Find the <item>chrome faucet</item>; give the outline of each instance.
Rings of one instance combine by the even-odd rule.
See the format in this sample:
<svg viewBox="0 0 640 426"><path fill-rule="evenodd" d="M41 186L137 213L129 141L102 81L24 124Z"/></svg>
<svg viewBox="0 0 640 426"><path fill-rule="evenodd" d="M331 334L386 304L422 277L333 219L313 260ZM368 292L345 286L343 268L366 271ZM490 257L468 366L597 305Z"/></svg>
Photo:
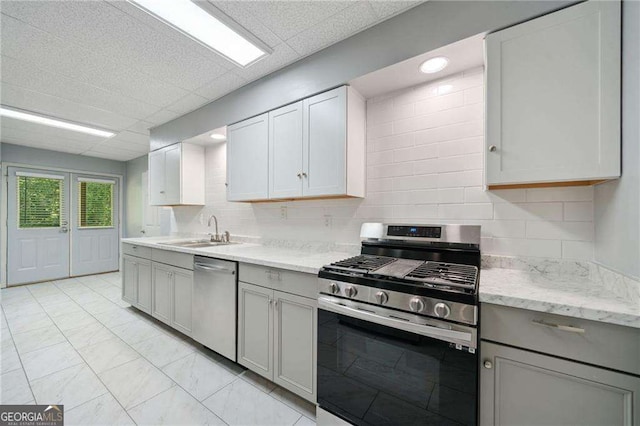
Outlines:
<svg viewBox="0 0 640 426"><path fill-rule="evenodd" d="M210 237L211 237L210 241L213 242L227 242L227 244L230 240L230 235L228 231L225 231L224 235L220 235L219 233L218 226L218 221L216 216L212 214L209 218L207 223L208 227L211 227L211 223L213 219L215 226L215 234L213 234L209 233Z"/></svg>

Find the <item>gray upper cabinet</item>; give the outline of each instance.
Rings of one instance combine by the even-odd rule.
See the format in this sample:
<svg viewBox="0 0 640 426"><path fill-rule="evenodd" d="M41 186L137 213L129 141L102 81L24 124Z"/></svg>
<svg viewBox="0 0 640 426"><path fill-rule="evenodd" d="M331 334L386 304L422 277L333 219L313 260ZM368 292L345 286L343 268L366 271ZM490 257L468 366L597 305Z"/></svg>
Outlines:
<svg viewBox="0 0 640 426"><path fill-rule="evenodd" d="M347 91L347 87L341 87L304 100L303 164L304 190L304 196L319 196L347 194Z"/></svg>
<svg viewBox="0 0 640 426"><path fill-rule="evenodd" d="M301 101L269 112L269 197L274 198L288 198L301 197L303 193L303 148L302 144L303 128L303 102Z"/></svg>
<svg viewBox="0 0 640 426"><path fill-rule="evenodd" d="M355 90L347 86L343 86L230 126L228 130L227 173L227 198L231 201L255 201L274 199L327 197L365 197L365 101Z"/></svg>
<svg viewBox="0 0 640 426"><path fill-rule="evenodd" d="M204 171L205 167L204 148L198 145L179 143L149 153L149 200L151 205L205 205L205 183Z"/></svg>
<svg viewBox="0 0 640 426"><path fill-rule="evenodd" d="M269 145L268 140L268 114L265 114L228 126L227 133L227 200L232 201L248 201L268 198L268 187L269 183L268 160Z"/></svg>
<svg viewBox="0 0 640 426"><path fill-rule="evenodd" d="M590 184L620 176L621 150L620 138L621 60L621 5L619 1L588 1L488 35L485 40L486 58L486 184L490 187L529 184L541 186L551 183L569 185Z"/></svg>
<svg viewBox="0 0 640 426"><path fill-rule="evenodd" d="M273 381L273 290L250 284L239 282L238 289L239 294L238 301L238 363Z"/></svg>
<svg viewBox="0 0 640 426"><path fill-rule="evenodd" d="M562 359L486 342L481 342L481 351L483 362L481 369L481 425L511 426L524 425L587 425L632 426L640 425L640 417L637 413L640 406L640 381L637 377Z"/></svg>

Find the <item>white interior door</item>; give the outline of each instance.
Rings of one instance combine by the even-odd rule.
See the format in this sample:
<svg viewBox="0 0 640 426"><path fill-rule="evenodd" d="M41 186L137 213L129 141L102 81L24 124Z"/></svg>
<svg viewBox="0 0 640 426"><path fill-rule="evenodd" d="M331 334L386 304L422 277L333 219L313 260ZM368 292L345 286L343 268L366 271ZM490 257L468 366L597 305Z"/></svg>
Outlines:
<svg viewBox="0 0 640 426"><path fill-rule="evenodd" d="M42 170L15 168L11 167L8 171L8 204L7 227L8 231L7 284L11 285L69 277L69 229L68 225L69 199L69 173Z"/></svg>
<svg viewBox="0 0 640 426"><path fill-rule="evenodd" d="M119 270L119 187L117 179L73 173L71 177L73 204L73 210L71 216L71 275L76 276L115 271Z"/></svg>

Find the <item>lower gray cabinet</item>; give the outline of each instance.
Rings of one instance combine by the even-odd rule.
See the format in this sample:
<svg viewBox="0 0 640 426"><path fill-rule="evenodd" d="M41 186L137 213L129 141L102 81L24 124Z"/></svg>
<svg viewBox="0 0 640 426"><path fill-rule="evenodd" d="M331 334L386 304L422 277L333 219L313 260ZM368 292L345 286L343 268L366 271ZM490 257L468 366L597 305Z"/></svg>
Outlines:
<svg viewBox="0 0 640 426"><path fill-rule="evenodd" d="M178 268L174 268L172 275L173 280L172 285L172 303L171 326L185 334L191 337L192 331L192 317L193 295L193 271L182 270Z"/></svg>
<svg viewBox="0 0 640 426"><path fill-rule="evenodd" d="M273 290L250 284L239 282L238 289L239 293L238 302L238 363L273 381L273 317L272 313L273 299Z"/></svg>
<svg viewBox="0 0 640 426"><path fill-rule="evenodd" d="M299 394L312 401L316 400L316 348L317 318L317 304L316 300L280 292L274 291L274 311L275 315L274 328L274 382L291 391Z"/></svg>
<svg viewBox="0 0 640 426"><path fill-rule="evenodd" d="M579 425L640 426L640 417L637 413L640 406L640 379L634 376L563 359L483 341L480 350L482 361L480 379L480 409L481 425L506 425Z"/></svg>
<svg viewBox="0 0 640 426"><path fill-rule="evenodd" d="M193 275L192 271L154 262L152 263L153 287L152 308L151 312L152 316L169 325L190 337L192 330Z"/></svg>
<svg viewBox="0 0 640 426"><path fill-rule="evenodd" d="M312 402L316 402L316 371L315 366L316 356L317 310L316 300L287 293L239 281L238 338L238 362L253 371Z"/></svg>
<svg viewBox="0 0 640 426"><path fill-rule="evenodd" d="M122 298L129 303L142 311L149 313L151 312L151 300L152 296L151 291L152 284L151 269L151 263L149 260L127 255L123 255L123 272L122 277L123 281L122 290Z"/></svg>
<svg viewBox="0 0 640 426"><path fill-rule="evenodd" d="M169 325L171 324L171 310L172 288L172 280L173 268L167 265L159 264L154 262L152 266L153 293L152 302L152 309L151 313L153 317Z"/></svg>

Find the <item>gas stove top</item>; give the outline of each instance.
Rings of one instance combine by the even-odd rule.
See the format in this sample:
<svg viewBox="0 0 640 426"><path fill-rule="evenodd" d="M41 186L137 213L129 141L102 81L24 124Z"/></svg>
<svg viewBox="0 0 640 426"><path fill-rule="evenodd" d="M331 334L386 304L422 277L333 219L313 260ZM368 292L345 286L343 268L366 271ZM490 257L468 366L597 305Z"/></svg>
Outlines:
<svg viewBox="0 0 640 426"><path fill-rule="evenodd" d="M480 227L465 225L424 225L364 224L361 233L363 238L361 254L324 266L319 273L319 292L332 296L410 312L474 325L477 320L477 292L480 268Z"/></svg>

